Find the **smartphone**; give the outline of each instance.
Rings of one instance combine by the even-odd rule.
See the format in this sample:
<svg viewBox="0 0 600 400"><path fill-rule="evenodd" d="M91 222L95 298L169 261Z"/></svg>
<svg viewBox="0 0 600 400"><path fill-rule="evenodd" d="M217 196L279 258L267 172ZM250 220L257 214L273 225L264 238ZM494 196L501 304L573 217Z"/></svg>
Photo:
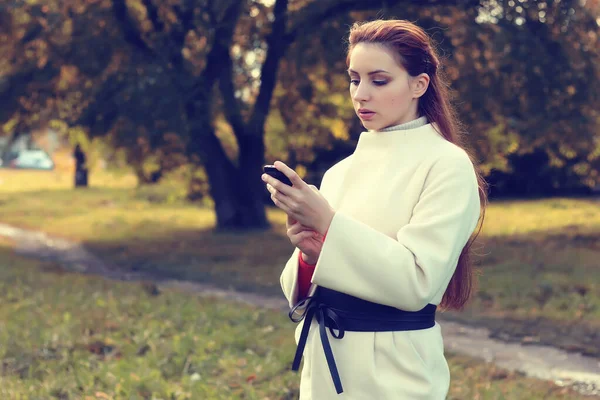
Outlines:
<svg viewBox="0 0 600 400"><path fill-rule="evenodd" d="M292 187L292 183L288 177L280 171L273 165L267 165L263 166L263 171L267 174Z"/></svg>

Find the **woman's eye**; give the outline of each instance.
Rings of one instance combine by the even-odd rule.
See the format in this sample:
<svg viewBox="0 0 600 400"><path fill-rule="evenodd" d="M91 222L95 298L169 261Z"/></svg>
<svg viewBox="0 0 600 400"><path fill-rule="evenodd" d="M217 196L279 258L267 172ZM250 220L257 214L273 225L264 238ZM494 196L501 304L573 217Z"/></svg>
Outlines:
<svg viewBox="0 0 600 400"><path fill-rule="evenodd" d="M386 82L388 81L383 80L374 80L373 83L374 84L377 86L382 86L388 83ZM358 85L360 82L360 80L357 80L355 79L350 81L350 83L353 85Z"/></svg>

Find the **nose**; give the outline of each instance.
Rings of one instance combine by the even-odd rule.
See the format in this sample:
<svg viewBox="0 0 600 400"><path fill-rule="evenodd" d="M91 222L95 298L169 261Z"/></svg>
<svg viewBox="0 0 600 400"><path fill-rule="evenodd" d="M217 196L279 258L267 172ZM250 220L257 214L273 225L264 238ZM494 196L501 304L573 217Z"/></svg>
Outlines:
<svg viewBox="0 0 600 400"><path fill-rule="evenodd" d="M362 82L360 82L355 88L353 95L354 100L359 102L368 100L370 96L368 85L367 85Z"/></svg>

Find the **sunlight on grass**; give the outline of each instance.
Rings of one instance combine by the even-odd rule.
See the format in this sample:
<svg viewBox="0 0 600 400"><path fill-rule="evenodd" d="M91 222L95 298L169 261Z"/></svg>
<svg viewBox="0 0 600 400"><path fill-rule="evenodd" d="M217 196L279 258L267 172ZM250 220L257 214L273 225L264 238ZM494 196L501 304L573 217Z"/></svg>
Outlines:
<svg viewBox="0 0 600 400"><path fill-rule="evenodd" d="M185 198L185 189L181 183L169 181L156 186L136 187L135 175L122 173L116 175L100 170L90 173L90 188L81 190L73 190L73 171L58 170L54 171L36 171L0 169L0 198L2 206L23 216L31 215L31 219L42 216L28 214L28 210L39 208L39 214L47 212L46 217L54 217L53 213L60 213L64 208L73 206L88 212L113 210L117 213L135 214L146 211L155 212L159 210L164 211L165 216L192 210L199 215L194 218L185 215L188 225L211 227L215 222L212 209L200 209L194 205L181 204L176 210L164 203L174 203ZM549 230L565 229L565 233L590 232L600 232L600 200L557 198L555 199L492 202L488 207L482 233L487 236L503 236L532 233L543 233ZM271 221L284 225L286 216L279 209L269 209L268 214Z"/></svg>
<svg viewBox="0 0 600 400"><path fill-rule="evenodd" d="M536 233L541 233L563 229L565 233L590 232L600 233L600 200L558 198L552 199L492 202L487 210L482 233L488 236L505 236L517 234Z"/></svg>
<svg viewBox="0 0 600 400"><path fill-rule="evenodd" d="M0 168L0 192L8 193L31 192L54 190L63 190L72 189L74 184L74 174L72 170L61 170L43 171L11 169L4 169ZM134 188L137 184L137 178L132 173L122 174L114 174L99 169L90 173L89 184L91 187L114 188Z"/></svg>

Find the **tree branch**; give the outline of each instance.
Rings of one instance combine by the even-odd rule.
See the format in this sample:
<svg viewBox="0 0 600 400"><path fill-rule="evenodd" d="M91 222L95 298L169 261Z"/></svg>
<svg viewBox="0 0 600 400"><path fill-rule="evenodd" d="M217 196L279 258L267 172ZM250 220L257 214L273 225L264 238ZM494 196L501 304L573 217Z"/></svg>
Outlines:
<svg viewBox="0 0 600 400"><path fill-rule="evenodd" d="M194 28L194 10L193 1L187 1L183 9L178 5L173 6L173 10L177 16L180 22L182 27L182 31L186 33L190 30Z"/></svg>
<svg viewBox="0 0 600 400"><path fill-rule="evenodd" d="M188 1L187 3L183 8L178 5L173 7L173 11L177 15L179 22L178 26L172 26L171 38L173 45L171 46L170 57L171 60L176 67L181 67L183 63L182 49L185 43L185 39L188 32L194 28L194 6Z"/></svg>
<svg viewBox="0 0 600 400"><path fill-rule="evenodd" d="M298 35L316 28L324 22L340 14L352 11L363 11L382 8L390 6L390 0L319 0L311 3L304 7L290 18L292 21L290 30L285 36L287 44L291 44ZM465 8L472 7L476 7L480 5L480 0L404 0L403 3L414 4L422 7L443 5L452 6L459 6Z"/></svg>
<svg viewBox="0 0 600 400"><path fill-rule="evenodd" d="M299 35L314 29L324 22L344 12L376 9L389 6L390 0L322 0L314 1L292 16L293 20L291 29L286 34L288 0L277 0L274 7L275 18L271 33L267 39L268 50L266 58L261 70L261 85L249 123L248 132L263 132L260 128L266 120L276 81L279 62L288 47ZM405 0L406 3L414 3L422 6L447 5L455 5L465 7L479 5L479 0Z"/></svg>
<svg viewBox="0 0 600 400"><path fill-rule="evenodd" d="M235 87L233 81L233 64L229 50L223 55L225 56L222 61L222 70L219 81L220 85L219 87L224 101L224 113L236 136L239 137L244 131L244 121L241 112L241 107L240 103L235 96Z"/></svg>
<svg viewBox="0 0 600 400"><path fill-rule="evenodd" d="M287 16L288 0L277 0L274 6L274 19L271 32L266 40L267 46L267 54L261 69L261 84L257 98L249 122L249 131L252 135L257 132L262 132L261 128L264 124L266 120L277 79L277 73L280 59L284 54L288 45L285 39L285 35L287 20Z"/></svg>
<svg viewBox="0 0 600 400"><path fill-rule="evenodd" d="M148 17L152 24L156 32L162 32L164 29L164 23L160 19L158 13L158 8L153 4L152 0L141 0L146 9Z"/></svg>
<svg viewBox="0 0 600 400"><path fill-rule="evenodd" d="M112 0L112 6L113 14L118 22L126 40L145 55L150 56L156 56L154 52L141 37L140 33L136 27L134 21L129 14L125 0Z"/></svg>
<svg viewBox="0 0 600 400"><path fill-rule="evenodd" d="M173 62L173 55L167 50L166 56L159 51L156 51L145 42L136 26L135 22L129 14L126 3L126 0L112 0L112 7L113 13L123 33L125 40L141 52L144 56L149 57L152 61L161 63L167 71L171 68L168 67L169 62ZM170 75L172 79L173 84L183 90L183 86L176 71L175 73ZM143 0L148 4L150 0Z"/></svg>
<svg viewBox="0 0 600 400"><path fill-rule="evenodd" d="M218 78L222 68L222 61L230 57L229 52L235 28L242 9L243 0L236 0L226 9L223 19L217 23L218 27L215 32L213 45L206 57L206 63L204 69L189 92L186 101L192 100L199 91L207 91L211 89L205 86L209 85Z"/></svg>

